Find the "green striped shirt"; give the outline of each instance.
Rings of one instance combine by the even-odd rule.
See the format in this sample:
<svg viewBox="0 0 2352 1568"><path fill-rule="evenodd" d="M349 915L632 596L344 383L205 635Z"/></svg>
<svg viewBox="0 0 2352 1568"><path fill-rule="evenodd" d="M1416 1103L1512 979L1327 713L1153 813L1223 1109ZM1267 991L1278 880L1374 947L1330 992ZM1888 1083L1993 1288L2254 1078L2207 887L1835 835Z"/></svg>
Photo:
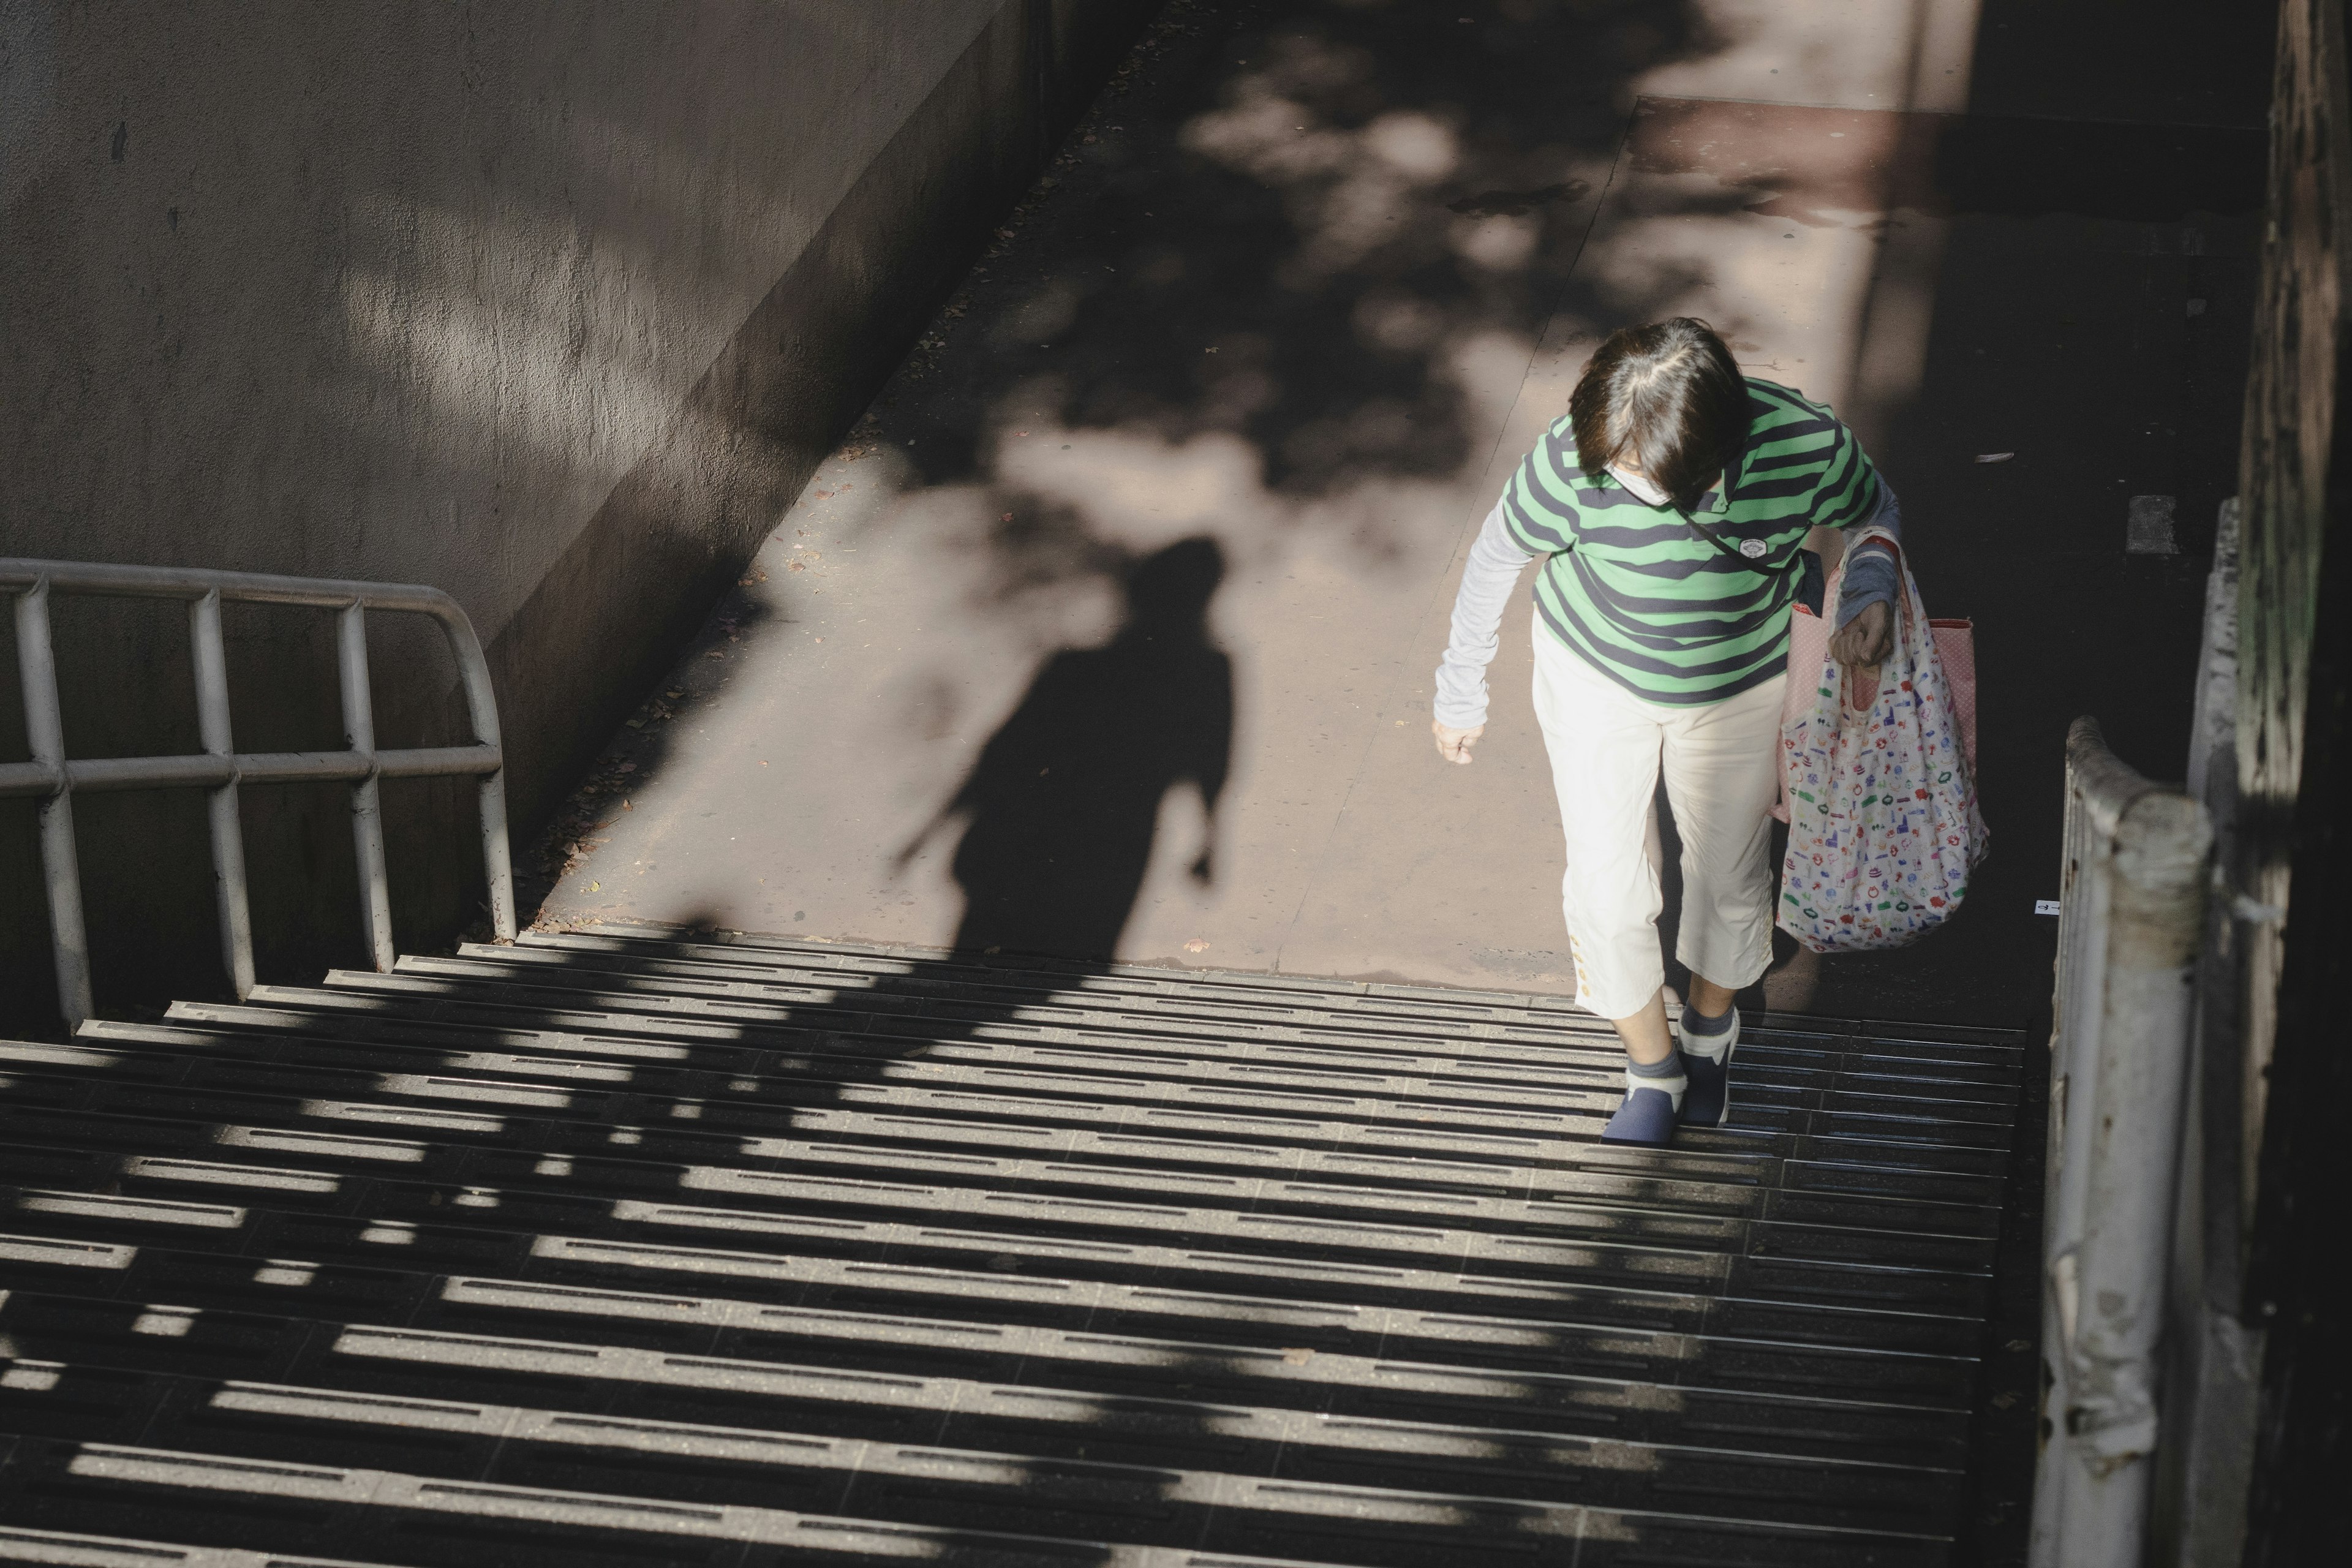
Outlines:
<svg viewBox="0 0 2352 1568"><path fill-rule="evenodd" d="M1517 468L1501 498L1504 519L1520 547L1545 559L1536 588L1539 614L1553 633L1591 665L1644 700L1681 705L1717 701L1759 685L1783 669L1799 550L1810 526L1843 528L1871 519L1880 500L1880 479L1858 442L1829 409L1774 383L1749 378L1751 419L1744 448L1719 487L1694 512L1733 548L1763 548L1753 563L1734 559L1669 507L1649 505L1607 474L1588 478L1578 465L1571 422L1563 415Z"/></svg>

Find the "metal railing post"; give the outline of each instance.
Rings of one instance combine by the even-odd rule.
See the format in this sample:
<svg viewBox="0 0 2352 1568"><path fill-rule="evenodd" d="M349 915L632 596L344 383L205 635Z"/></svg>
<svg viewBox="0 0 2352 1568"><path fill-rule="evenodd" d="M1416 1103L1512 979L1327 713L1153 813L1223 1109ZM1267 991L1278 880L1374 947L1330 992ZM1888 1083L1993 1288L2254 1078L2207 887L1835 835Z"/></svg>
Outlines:
<svg viewBox="0 0 2352 1568"><path fill-rule="evenodd" d="M2032 1546L2034 1568L2141 1568L2158 1428L2158 1380L2189 1058L2193 960L2202 929L2212 830L2204 806L2180 791L2154 785L2114 757L2093 721L2079 720L2069 733L2064 874L2055 1016L2044 1283L2045 1441L2037 1473Z"/></svg>
<svg viewBox="0 0 2352 1568"><path fill-rule="evenodd" d="M255 981L246 866L243 854L238 782L233 772L229 781L207 790L207 814L224 965L237 1000L250 995ZM200 736L205 753L233 760L235 753L218 589L190 602L190 616Z"/></svg>
<svg viewBox="0 0 2352 1568"><path fill-rule="evenodd" d="M481 777L478 791L478 825L484 855L487 895L494 936L499 942L513 942L518 930L501 767ZM470 623L461 617L441 623L458 670L468 710L469 721L477 743L504 751L495 697L490 686L487 663Z"/></svg>
<svg viewBox="0 0 2352 1568"><path fill-rule="evenodd" d="M49 584L44 577L17 595L15 616L20 679L30 752L35 764L53 774L54 785L37 808L59 1006L69 1029L78 1029L92 1011L90 978L71 804L71 783L65 760L61 714L48 614Z"/></svg>
<svg viewBox="0 0 2352 1568"><path fill-rule="evenodd" d="M353 837L360 879L363 934L376 972L392 973L396 958L391 927L387 876L379 796L379 775L373 764L375 753L363 605L354 602L338 611L338 660L346 747L371 763L366 773L352 782L351 795Z"/></svg>

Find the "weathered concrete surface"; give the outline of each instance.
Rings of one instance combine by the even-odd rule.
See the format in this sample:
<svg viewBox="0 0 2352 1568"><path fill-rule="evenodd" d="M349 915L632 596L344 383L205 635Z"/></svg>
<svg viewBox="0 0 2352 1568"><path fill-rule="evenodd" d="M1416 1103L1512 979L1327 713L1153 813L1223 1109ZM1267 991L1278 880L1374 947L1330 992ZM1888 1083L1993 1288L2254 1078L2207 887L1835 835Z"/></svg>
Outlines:
<svg viewBox="0 0 2352 1568"><path fill-rule="evenodd" d="M520 822L542 818L877 387L1152 7L1150 0L933 0L891 5L768 4L168 6L4 0L0 27L0 552L426 582L456 592L492 652L510 751L509 796ZM116 796L80 811L100 991L121 996L209 980L210 898L194 803ZM58 616L68 663L68 743L82 755L192 745L184 631L176 616L67 605ZM263 969L289 976L352 954L347 837L331 792L248 792ZM249 614L228 623L241 741L253 749L334 740L331 663L306 617ZM476 883L453 791L423 785L390 790L401 926L410 943L446 934ZM379 631L377 701L386 736L449 726L451 675L423 636ZM47 967L24 803L0 808L0 972L36 986ZM0 700L0 755L23 755L13 697ZM39 1016L45 994L0 994L0 1015Z"/></svg>
<svg viewBox="0 0 2352 1568"><path fill-rule="evenodd" d="M1066 699L1055 652L1120 646L1120 574L1177 541L1213 539L1228 566L1200 637L1232 658L1234 718L1205 880L1203 789L1167 765L1132 912L1058 933L1067 952L1534 989L1565 986L1556 812L1528 700L1526 611L1507 622L1491 727L1472 769L1439 767L1426 735L1428 690L1462 545L1602 331L1622 321L1693 310L1722 324L1747 361L1840 406L1903 492L1930 608L1978 617L1988 714L1983 772L1997 847L1967 917L1918 951L1780 968L1769 989L1780 1005L2021 1023L2046 998L2049 932L2032 907L2054 886L2060 742L2072 716L2096 710L2125 752L2159 769L2182 751L2207 531L2231 480L2261 159L2261 40L2234 68L2210 17L2189 17L2134 79L2081 82L2005 45L2007 14L1898 5L1408 7L1302 3L1189 8L1129 97L1106 102L1006 253L985 263L848 451L826 464L761 555L754 581L615 749L566 832L549 919L625 916L933 944L967 931L967 904L1069 900L985 868L965 846L1023 836L1041 866L1109 845L1048 794L1057 765L1128 788L1099 707ZM2129 497L2175 496L2179 554L2126 557ZM2110 125L2058 118L2078 110L2207 126ZM1043 710L1069 739L1055 754L1031 740ZM2075 63L2100 16L2074 7ZM1998 115L1970 110L1990 71Z"/></svg>

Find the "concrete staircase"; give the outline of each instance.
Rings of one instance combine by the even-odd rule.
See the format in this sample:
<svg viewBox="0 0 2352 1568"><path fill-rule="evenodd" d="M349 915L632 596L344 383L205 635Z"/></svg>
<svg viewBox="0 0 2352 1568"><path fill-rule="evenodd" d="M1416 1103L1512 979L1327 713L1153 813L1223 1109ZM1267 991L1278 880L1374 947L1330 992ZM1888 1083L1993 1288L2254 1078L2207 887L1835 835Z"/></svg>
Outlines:
<svg viewBox="0 0 2352 1568"><path fill-rule="evenodd" d="M1735 1125L1654 1156L1595 1145L1621 1075L1605 1026L1546 998L1231 974L1028 967L740 935L677 942L610 931L541 937L172 1012L161 1024L91 1023L69 1045L0 1044L0 1560L148 1568L247 1568L318 1561L500 1567L543 1563L1341 1564L1946 1563L1951 1553L2021 1051L2013 1036L1776 1016L1753 1027L1735 1066Z"/></svg>

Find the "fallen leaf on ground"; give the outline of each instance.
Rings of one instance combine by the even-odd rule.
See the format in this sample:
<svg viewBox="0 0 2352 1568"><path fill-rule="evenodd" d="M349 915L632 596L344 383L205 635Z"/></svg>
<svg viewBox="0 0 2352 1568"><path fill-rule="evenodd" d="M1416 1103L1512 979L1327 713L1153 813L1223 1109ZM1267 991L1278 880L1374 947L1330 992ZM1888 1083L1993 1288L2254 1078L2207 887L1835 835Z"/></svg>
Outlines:
<svg viewBox="0 0 2352 1568"><path fill-rule="evenodd" d="M1994 1396L1990 1402L1995 1408L2005 1410L2011 1408L2019 1402L2019 1395L2011 1392L2005 1392Z"/></svg>
<svg viewBox="0 0 2352 1568"><path fill-rule="evenodd" d="M1185 951L1197 953L1207 950L1209 944L1203 940L1195 938L1183 944Z"/></svg>
<svg viewBox="0 0 2352 1568"><path fill-rule="evenodd" d="M1987 464L2005 462L2013 459L2015 452L1979 453L1973 458L1977 464Z"/></svg>
<svg viewBox="0 0 2352 1568"><path fill-rule="evenodd" d="M1286 1363L1296 1366L1304 1365L1310 1362L1316 1352L1310 1348L1286 1348L1280 1352Z"/></svg>

